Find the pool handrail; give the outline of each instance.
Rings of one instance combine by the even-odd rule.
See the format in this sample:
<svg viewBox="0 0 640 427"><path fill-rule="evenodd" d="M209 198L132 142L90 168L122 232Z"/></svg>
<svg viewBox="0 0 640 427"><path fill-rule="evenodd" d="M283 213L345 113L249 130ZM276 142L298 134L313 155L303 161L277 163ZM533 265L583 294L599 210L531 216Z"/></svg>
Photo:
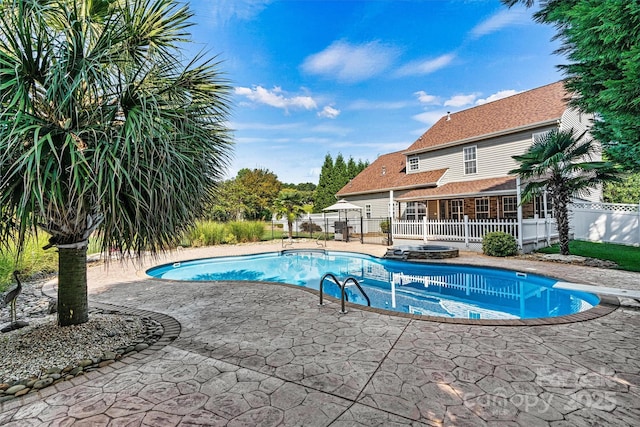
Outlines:
<svg viewBox="0 0 640 427"><path fill-rule="evenodd" d="M319 291L319 306L324 306L323 297L323 284L325 279L329 278L340 287L341 291L341 314L346 314L347 313L345 305L345 301L347 300L347 297L345 289L348 282L353 282L358 288L366 300L369 307L370 307L370 300L369 298L355 277L349 275L342 284L337 277L332 273L327 273L320 278Z"/></svg>

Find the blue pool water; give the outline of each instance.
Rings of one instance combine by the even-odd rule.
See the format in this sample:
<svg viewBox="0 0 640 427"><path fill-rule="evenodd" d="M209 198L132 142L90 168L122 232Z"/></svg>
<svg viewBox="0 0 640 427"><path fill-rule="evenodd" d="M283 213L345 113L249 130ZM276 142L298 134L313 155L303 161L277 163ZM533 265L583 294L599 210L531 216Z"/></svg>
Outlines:
<svg viewBox="0 0 640 427"><path fill-rule="evenodd" d="M321 277L332 272L341 282L350 276L355 278L361 285L371 301L371 306L395 311L432 316L479 319L519 319L563 316L586 310L599 303L598 297L588 293L552 288L557 280L541 276L496 269L438 264L425 264L383 259L361 254L346 252L292 250L253 255L211 258L158 266L147 271L148 275L158 278L186 281L256 281L286 283L318 290ZM366 301L357 288L349 284L345 289L350 302L366 305ZM339 298L340 294L339 286L326 279L323 286L326 294Z"/></svg>

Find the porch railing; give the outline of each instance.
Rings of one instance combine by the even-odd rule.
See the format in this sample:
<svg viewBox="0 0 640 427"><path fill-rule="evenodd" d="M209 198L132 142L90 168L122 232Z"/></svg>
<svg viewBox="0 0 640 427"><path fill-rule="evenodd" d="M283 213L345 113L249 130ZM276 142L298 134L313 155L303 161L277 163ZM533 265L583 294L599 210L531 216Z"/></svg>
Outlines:
<svg viewBox="0 0 640 427"><path fill-rule="evenodd" d="M518 234L518 223L516 219L469 219L466 215L462 221L456 220L427 220L425 217L422 221L400 220L393 221L393 236L401 238L420 238L426 240L439 240L460 241L481 242L484 235L489 232L502 231L517 236Z"/></svg>
<svg viewBox="0 0 640 427"><path fill-rule="evenodd" d="M516 239L525 243L533 242L536 247L539 241L548 244L552 238L557 236L555 219L525 219L520 225L516 219L471 219L464 215L464 220L428 220L424 217L421 221L409 220L394 220L392 224L393 237L398 238L439 241L464 242L468 248L470 243L481 243L484 235L488 233L500 231L513 235ZM520 232L522 239L518 239Z"/></svg>

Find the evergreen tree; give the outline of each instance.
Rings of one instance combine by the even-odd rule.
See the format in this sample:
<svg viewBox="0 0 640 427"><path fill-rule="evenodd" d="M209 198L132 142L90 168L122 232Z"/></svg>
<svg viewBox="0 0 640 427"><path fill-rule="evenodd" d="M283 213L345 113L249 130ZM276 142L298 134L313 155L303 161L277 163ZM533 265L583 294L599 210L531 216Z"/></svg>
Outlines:
<svg viewBox="0 0 640 427"><path fill-rule="evenodd" d="M319 213L325 208L333 204L335 201L334 193L331 192L331 183L334 164L333 160L330 154L327 154L321 169L318 186L317 185L314 206L314 212Z"/></svg>
<svg viewBox="0 0 640 427"><path fill-rule="evenodd" d="M639 204L640 202L640 173L635 173L624 176L621 182L606 182L603 187L603 197L605 202L610 203Z"/></svg>
<svg viewBox="0 0 640 427"><path fill-rule="evenodd" d="M563 42L558 52L566 56L568 64L558 67L565 72L567 89L579 95L570 101L584 112L597 114L599 118L592 131L593 136L603 143L610 159L625 166L629 170L640 171L640 0L539 0L540 9L533 17L539 22L554 25L558 31L555 37ZM535 0L501 0L509 7L521 2L530 8Z"/></svg>
<svg viewBox="0 0 640 427"><path fill-rule="evenodd" d="M353 176L352 179L360 173L369 166L369 162L364 162L360 159L359 159L357 167L357 171L356 175Z"/></svg>
<svg viewBox="0 0 640 427"><path fill-rule="evenodd" d="M347 175L349 179L350 180L354 178L359 172L358 170L358 166L353 157L350 157L347 163Z"/></svg>
<svg viewBox="0 0 640 427"><path fill-rule="evenodd" d="M332 204L336 201L335 196L336 193L349 182L349 177L348 173L347 164L344 159L343 155L339 153L335 161L332 177L331 186L333 198Z"/></svg>
<svg viewBox="0 0 640 427"><path fill-rule="evenodd" d="M319 213L325 208L336 202L336 193L361 172L370 164L361 160L355 161L351 156L347 162L344 161L344 157L339 153L334 164L330 154L326 155L321 171L314 201L314 212Z"/></svg>

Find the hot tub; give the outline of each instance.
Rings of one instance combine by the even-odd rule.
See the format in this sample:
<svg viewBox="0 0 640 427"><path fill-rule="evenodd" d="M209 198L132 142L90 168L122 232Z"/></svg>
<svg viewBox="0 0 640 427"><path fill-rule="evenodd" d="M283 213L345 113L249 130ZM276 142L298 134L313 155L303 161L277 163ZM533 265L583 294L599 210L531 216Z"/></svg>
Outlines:
<svg viewBox="0 0 640 427"><path fill-rule="evenodd" d="M420 260L443 259L458 257L460 252L457 248L440 245L408 245L406 246L399 246L392 249L388 249L384 257L392 259L415 260Z"/></svg>

